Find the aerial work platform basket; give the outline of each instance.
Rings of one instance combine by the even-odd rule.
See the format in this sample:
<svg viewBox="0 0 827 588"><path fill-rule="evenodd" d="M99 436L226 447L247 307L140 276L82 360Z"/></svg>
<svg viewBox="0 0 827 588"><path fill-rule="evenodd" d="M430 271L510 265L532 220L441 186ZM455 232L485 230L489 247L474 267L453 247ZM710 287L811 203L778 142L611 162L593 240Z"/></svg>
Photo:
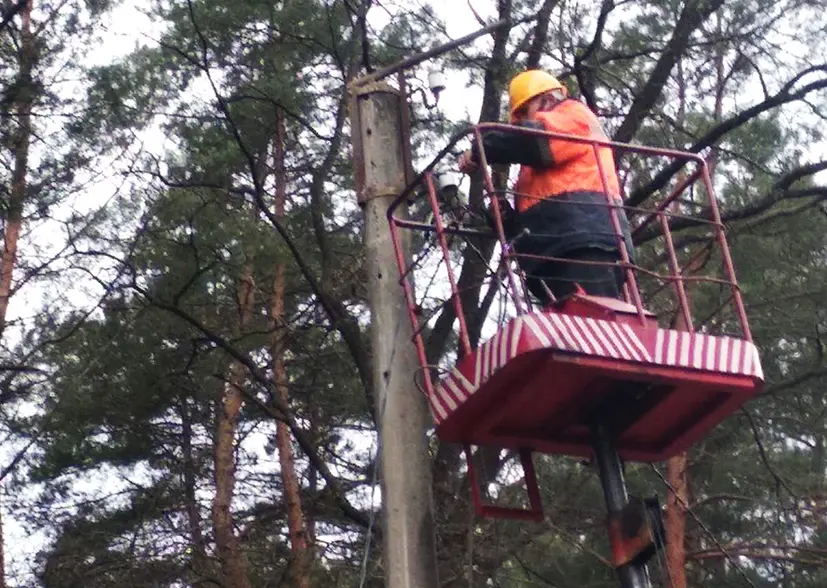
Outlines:
<svg viewBox="0 0 827 588"><path fill-rule="evenodd" d="M625 280L623 300L586 295L582 290L542 308L532 303L519 268L520 257L503 232L501 201L512 195L504 181L497 187L484 160L480 176L472 184L468 201L451 189L440 189L436 170L459 140L470 135L482 151L483 132L516 128L497 124L480 124L457 136L390 208L389 220L422 370L417 379L428 399L439 440L465 445L473 495L479 514L534 519L542 517L531 452L594 457L600 430L620 460L649 462L662 461L689 448L761 390L763 375L758 353L753 343L706 162L700 155L621 144L524 129L518 131L592 145L593 150L610 145L622 157L620 169L622 184L642 186L650 195L643 207L607 203L617 233L621 207L629 218L637 250L634 263L621 238L617 238ZM506 509L483 504L469 447L482 446L515 450L521 456L531 505L528 509Z"/></svg>
<svg viewBox="0 0 827 588"><path fill-rule="evenodd" d="M558 307L516 317L438 381L430 400L439 438L448 441L587 457L592 455L590 425L595 411L610 409L617 434L616 443L620 456L629 461L660 462L686 449L755 394L762 373L755 346L747 340L659 328L652 314L641 323L633 306L607 298L575 295Z"/></svg>

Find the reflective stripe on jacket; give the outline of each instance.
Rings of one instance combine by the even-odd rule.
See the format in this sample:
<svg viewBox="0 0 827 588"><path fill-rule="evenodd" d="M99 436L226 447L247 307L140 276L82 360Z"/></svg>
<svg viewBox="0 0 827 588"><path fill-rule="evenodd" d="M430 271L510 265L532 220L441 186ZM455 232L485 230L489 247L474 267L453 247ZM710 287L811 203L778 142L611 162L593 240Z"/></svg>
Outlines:
<svg viewBox="0 0 827 588"><path fill-rule="evenodd" d="M598 147L600 167L592 145L557 139L549 139L552 165L541 168L522 166L515 189L517 210L523 212L542 200L570 193L588 192L609 195L615 201L620 201L620 192L612 150L607 147ZM550 110L537 113L534 119L542 123L546 131L568 134L586 138L607 139L598 119L586 105L573 99L566 99ZM605 176L605 187L601 176Z"/></svg>

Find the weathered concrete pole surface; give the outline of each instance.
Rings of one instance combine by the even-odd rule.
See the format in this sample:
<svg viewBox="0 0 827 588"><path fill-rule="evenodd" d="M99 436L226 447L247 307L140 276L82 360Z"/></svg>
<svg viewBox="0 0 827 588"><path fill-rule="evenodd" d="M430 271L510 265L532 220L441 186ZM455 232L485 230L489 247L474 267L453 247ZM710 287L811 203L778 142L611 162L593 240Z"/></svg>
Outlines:
<svg viewBox="0 0 827 588"><path fill-rule="evenodd" d="M402 108L407 108L404 97L396 90L383 82L372 82L352 89L351 118L358 197L364 212L364 240L371 320L371 341L373 353L373 374L380 449L380 472L383 506L383 555L387 588L438 588L431 486L431 467L425 433L431 422L424 396L414 385L414 375L419 368L403 291L399 283L399 273L387 217L388 206L406 185L406 138L403 128Z"/></svg>

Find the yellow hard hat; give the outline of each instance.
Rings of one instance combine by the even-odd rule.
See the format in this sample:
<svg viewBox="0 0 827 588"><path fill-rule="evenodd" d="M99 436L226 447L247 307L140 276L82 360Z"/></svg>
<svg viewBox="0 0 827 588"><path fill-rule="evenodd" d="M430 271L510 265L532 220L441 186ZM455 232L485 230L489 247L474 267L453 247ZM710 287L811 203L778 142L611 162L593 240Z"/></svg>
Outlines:
<svg viewBox="0 0 827 588"><path fill-rule="evenodd" d="M539 95L552 90L562 90L565 94L566 90L559 80L544 71L538 70L529 70L519 74L512 79L509 88L510 110L512 118L517 110L529 100Z"/></svg>

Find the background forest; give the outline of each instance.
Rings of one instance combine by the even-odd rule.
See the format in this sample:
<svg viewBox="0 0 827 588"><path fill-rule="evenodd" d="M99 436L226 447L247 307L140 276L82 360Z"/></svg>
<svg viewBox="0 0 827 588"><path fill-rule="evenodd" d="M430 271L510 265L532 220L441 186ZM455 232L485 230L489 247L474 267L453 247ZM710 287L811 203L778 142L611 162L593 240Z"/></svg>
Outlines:
<svg viewBox="0 0 827 588"><path fill-rule="evenodd" d="M653 565L655 584L684 586L817 588L827 585L827 163L827 28L825 0L454 0L147 0L126 6L107 0L5 0L0 3L0 427L3 450L0 465L0 586L84 587L379 587L384 581L375 466L375 410L359 208L355 202L346 88L352 78L475 29L484 21L533 19L499 29L476 43L412 71L410 84L423 87L428 67L442 67L451 83L442 100L453 108L429 109L418 92L412 102L416 158L429 160L453 131L470 123L502 119L509 76L526 67L543 67L556 74L599 114L614 140L685 149L710 156L732 250L769 383L762 394L690 452L676 474L662 464L629 468L632 489L666 499L671 485L681 494L668 513L686 544L682 555ZM442 588L612 587L599 485L593 470L572 459L538 459L548 520L523 525L474 519L456 447L432 445L438 561ZM114 18L123 31L137 10L152 29L130 39L127 55L111 55L105 40ZM429 350L438 358L448 342L433 339ZM641 186L626 186L628 196L642 198Z"/></svg>

